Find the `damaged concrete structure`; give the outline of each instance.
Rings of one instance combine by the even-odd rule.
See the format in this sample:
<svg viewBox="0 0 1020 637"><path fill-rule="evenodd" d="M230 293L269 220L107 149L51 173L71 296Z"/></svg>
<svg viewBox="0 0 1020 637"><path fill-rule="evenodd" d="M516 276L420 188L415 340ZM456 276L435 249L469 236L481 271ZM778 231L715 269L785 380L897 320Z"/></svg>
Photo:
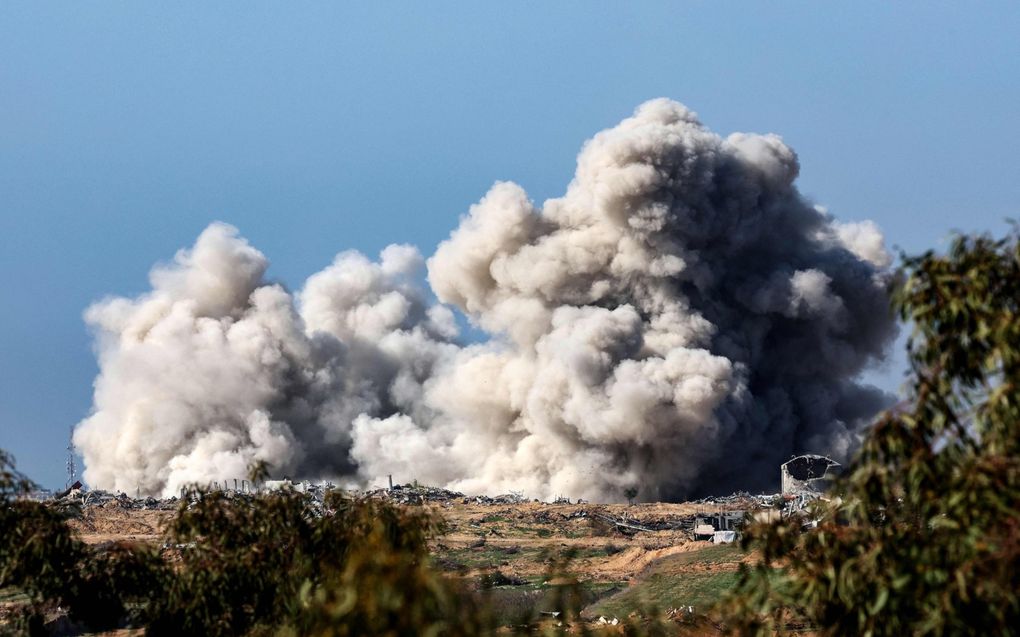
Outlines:
<svg viewBox="0 0 1020 637"><path fill-rule="evenodd" d="M800 509L809 502L819 498L827 491L841 471L841 465L830 458L824 456L808 454L794 457L781 466L781 491L783 499L790 503L793 509Z"/></svg>
<svg viewBox="0 0 1020 637"><path fill-rule="evenodd" d="M746 511L723 511L713 514L697 516L694 523L693 532L695 540L712 541L716 543L734 541L740 528L744 525L746 517Z"/></svg>

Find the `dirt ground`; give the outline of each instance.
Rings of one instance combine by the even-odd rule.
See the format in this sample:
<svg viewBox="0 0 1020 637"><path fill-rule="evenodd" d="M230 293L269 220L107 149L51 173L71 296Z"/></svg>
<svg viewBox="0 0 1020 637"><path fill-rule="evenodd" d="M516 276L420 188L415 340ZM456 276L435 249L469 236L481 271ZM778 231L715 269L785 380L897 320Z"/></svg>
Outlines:
<svg viewBox="0 0 1020 637"><path fill-rule="evenodd" d="M116 502L110 502L103 506L85 508L81 517L70 519L69 524L83 541L89 544L97 544L113 541L137 541L154 544L160 543L167 523L174 516L174 511L158 510L143 510L123 508Z"/></svg>
<svg viewBox="0 0 1020 637"><path fill-rule="evenodd" d="M639 531L617 527L606 519L629 520L639 526L678 525L680 521L691 516L711 514L738 508L732 505L650 503L629 505L554 504L550 503L488 504L453 500L426 505L446 521L447 532L433 540L430 547L440 568L469 575L495 570L513 579L538 581L557 564L569 557L569 571L581 581L606 582L629 582L653 563L671 555L706 548L707 542L694 542L688 530L678 529ZM85 508L82 516L71 520L70 524L85 543L96 544L114 541L129 541L159 544L173 511L126 508L114 501L101 506Z"/></svg>
<svg viewBox="0 0 1020 637"><path fill-rule="evenodd" d="M616 527L604 518L635 521L640 525L659 526L698 514L717 513L721 508L694 504L670 504L662 503L598 506L570 504L528 503L504 505L466 504L455 502L433 507L448 522L449 532L432 543L433 552L440 565L450 569L461 567L473 573L496 569L510 578L532 580L543 577L556 562L556 558L571 557L567 569L581 581L608 582L628 582L652 563L667 556L706 547L707 543L693 541L687 530L636 531Z"/></svg>

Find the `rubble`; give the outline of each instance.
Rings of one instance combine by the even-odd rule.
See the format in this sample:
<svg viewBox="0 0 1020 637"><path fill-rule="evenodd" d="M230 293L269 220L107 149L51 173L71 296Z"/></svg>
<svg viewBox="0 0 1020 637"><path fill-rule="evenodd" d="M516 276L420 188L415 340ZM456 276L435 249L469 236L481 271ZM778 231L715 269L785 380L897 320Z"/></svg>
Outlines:
<svg viewBox="0 0 1020 637"><path fill-rule="evenodd" d="M663 530L685 529L687 525L687 519L681 519L674 522L664 520L658 523L639 523L637 520L619 519L600 513L591 513L592 516L614 525L619 530L625 533L629 531L640 531L651 532Z"/></svg>
<svg viewBox="0 0 1020 637"><path fill-rule="evenodd" d="M420 505L428 503L445 503L459 500L468 501L463 493L453 491L437 487L431 487L417 484L397 485L390 488L378 489L365 493L368 497L383 498L405 505Z"/></svg>
<svg viewBox="0 0 1020 637"><path fill-rule="evenodd" d="M325 493L333 487L331 483L319 484L306 482L298 483L276 484L270 489L264 484L254 488L245 481L235 481L238 485L238 489L222 488L216 482L206 488L181 489L180 497L172 496L168 498L142 497L132 497L122 492L117 494L102 490L84 490L80 488L72 488L51 496L46 502L55 506L79 506L84 509L93 508L117 508L133 510L151 510L172 511L177 509L181 502L193 503L207 493L218 493L229 499L248 500L261 493L284 490L288 490L308 496L310 502L321 511Z"/></svg>
<svg viewBox="0 0 1020 637"><path fill-rule="evenodd" d="M638 505L629 507L590 505L580 500L572 504L569 498L559 497L544 506L514 511L513 505L542 504L514 491L496 496L469 496L453 490L412 483L350 494L364 497L385 499L406 506L436 505L450 507L458 504L508 507L501 511L493 511L492 516L511 516L540 525L557 526L579 519L597 520L624 535L670 531L683 532L693 539L713 540L718 532L738 531L748 514L771 507L777 495L753 495L743 492L699 500L692 503L716 511L685 514L650 515ZM248 500L264 493L287 491L307 497L312 516L329 515L324 503L326 494L337 487L328 481L318 483L285 479L253 484L245 480L223 481L204 488L182 489L179 497L162 498L146 497L139 498L101 490L81 490L80 484L47 500L54 504L90 509L94 507L139 510L174 511L183 503L189 507L206 493L216 493L230 500ZM499 529L489 523L489 513L471 520L468 526L481 535L501 536ZM634 512L638 517L628 513L621 516L620 511Z"/></svg>
<svg viewBox="0 0 1020 637"><path fill-rule="evenodd" d="M62 498L55 499L55 501L70 504L79 504L83 507L117 507L126 509L145 510L175 510L178 505L178 500L175 496L167 499L158 499L150 497L140 498L133 498L123 493L115 494L101 490L95 490L85 491L73 490Z"/></svg>
<svg viewBox="0 0 1020 637"><path fill-rule="evenodd" d="M689 501L693 504L712 506L738 506L746 508L766 508L772 506L775 501L780 494L761 494L753 495L747 492L736 492L727 496L712 496L696 500Z"/></svg>

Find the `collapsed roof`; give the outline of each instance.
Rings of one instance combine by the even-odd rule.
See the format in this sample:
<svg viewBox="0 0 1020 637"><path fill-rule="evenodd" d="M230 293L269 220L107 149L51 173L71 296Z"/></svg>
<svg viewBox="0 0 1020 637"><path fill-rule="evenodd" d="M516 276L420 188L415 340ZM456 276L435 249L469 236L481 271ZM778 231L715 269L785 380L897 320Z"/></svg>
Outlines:
<svg viewBox="0 0 1020 637"><path fill-rule="evenodd" d="M832 479L838 475L841 467L839 463L825 456L807 454L792 458L781 466L782 495L794 495L806 492L821 494L831 483Z"/></svg>

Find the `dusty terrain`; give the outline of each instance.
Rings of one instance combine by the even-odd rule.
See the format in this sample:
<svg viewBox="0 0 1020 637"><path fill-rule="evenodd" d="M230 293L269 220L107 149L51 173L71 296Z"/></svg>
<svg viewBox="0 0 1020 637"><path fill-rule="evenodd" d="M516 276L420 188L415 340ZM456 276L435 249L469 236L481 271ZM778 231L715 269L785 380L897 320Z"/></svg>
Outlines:
<svg viewBox="0 0 1020 637"><path fill-rule="evenodd" d="M434 553L441 565L448 567L459 565L477 570L496 568L509 577L529 579L543 576L556 557L572 555L569 570L580 579L604 582L624 582L636 576L652 562L665 556L704 547L706 543L693 541L690 533L682 528L642 531L617 526L606 519L629 520L647 528L672 522L679 525L683 519L720 508L689 504L654 504L598 506L570 504L528 503L501 505L446 503L434 508L448 523L450 532L434 541Z"/></svg>
<svg viewBox="0 0 1020 637"><path fill-rule="evenodd" d="M152 510L124 508L115 500L100 506L83 508L81 517L72 518L68 523L87 544L99 544L112 541L137 541L155 544L160 543L167 523L175 512L167 510Z"/></svg>
<svg viewBox="0 0 1020 637"><path fill-rule="evenodd" d="M498 569L510 578L532 579L545 575L555 558L569 556L571 570L579 579L601 582L626 582L640 573L653 562L674 554L704 549L709 543L694 540L683 522L696 516L740 509L742 504L662 503L623 505L559 504L528 502L505 504L477 503L465 498L425 504L447 522L447 532L434 540L430 546L441 568L469 573ZM129 508L114 500L98 506L85 507L81 516L70 520L69 524L87 544L98 544L113 541L134 541L159 544L168 521L175 513L171 510ZM614 524L613 520L623 521L650 530L639 530Z"/></svg>
<svg viewBox="0 0 1020 637"><path fill-rule="evenodd" d="M583 614L593 619L603 616L624 618L635 610L653 607L665 613L683 608L696 614L707 608L733 585L739 563L751 559L734 545L718 545L693 539L693 519L733 510L752 510L759 505L749 499L721 504L710 503L607 505L528 503L491 505L459 501L442 503L435 509L448 521L448 532L433 542L433 551L438 567L473 577L489 577L497 585L496 598L511 607L530 593L540 607L542 590L566 576L576 578L584 591L587 606Z"/></svg>
<svg viewBox="0 0 1020 637"><path fill-rule="evenodd" d="M567 502L541 503L509 495L498 498L470 497L441 490L410 486L374 492L372 496L389 498L406 506L426 507L442 518L446 528L429 543L435 566L487 593L498 617L507 624L538 617L549 607L558 584L570 583L580 591L584 616L594 624L653 609L681 620L685 614L701 614L733 585L739 563L749 560L735 544L717 545L694 537L694 525L725 512L745 511L761 513L767 498L733 496L712 501L677 504L666 503L599 505ZM68 496L86 504L68 523L84 542L95 545L116 542L140 543L162 548L165 531L178 505L176 501L139 500L99 493ZM27 600L15 589L0 590L0 617ZM322 504L321 492L311 494Z"/></svg>

